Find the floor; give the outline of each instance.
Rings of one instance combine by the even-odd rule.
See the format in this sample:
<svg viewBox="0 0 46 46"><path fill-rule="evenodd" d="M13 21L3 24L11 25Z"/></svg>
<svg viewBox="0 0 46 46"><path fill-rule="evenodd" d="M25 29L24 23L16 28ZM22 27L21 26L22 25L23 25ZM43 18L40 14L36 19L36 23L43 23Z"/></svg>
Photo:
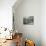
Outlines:
<svg viewBox="0 0 46 46"><path fill-rule="evenodd" d="M0 46L16 46L15 41L15 39L11 40L6 40L6 42L2 43Z"/></svg>

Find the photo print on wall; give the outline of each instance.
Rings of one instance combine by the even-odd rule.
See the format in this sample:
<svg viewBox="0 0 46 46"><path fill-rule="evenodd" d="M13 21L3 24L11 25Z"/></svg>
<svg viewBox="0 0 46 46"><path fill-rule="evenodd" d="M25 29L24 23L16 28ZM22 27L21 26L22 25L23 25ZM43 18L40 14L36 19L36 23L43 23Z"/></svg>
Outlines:
<svg viewBox="0 0 46 46"><path fill-rule="evenodd" d="M23 20L23 24L28 25L33 25L34 23L34 16L30 16L28 17L24 17Z"/></svg>

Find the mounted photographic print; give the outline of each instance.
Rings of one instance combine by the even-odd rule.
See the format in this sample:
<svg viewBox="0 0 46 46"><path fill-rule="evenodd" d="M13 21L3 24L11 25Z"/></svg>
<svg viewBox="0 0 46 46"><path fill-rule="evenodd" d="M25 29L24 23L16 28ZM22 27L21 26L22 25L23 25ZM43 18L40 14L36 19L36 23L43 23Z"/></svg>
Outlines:
<svg viewBox="0 0 46 46"><path fill-rule="evenodd" d="M34 23L34 16L30 16L28 17L24 17L23 20L23 24L29 25L33 25Z"/></svg>

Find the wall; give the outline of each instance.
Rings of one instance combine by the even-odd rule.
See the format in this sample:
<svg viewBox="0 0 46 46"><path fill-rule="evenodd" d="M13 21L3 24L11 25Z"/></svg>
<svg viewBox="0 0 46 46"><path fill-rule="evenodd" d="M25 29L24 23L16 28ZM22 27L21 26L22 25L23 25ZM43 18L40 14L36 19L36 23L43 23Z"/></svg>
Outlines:
<svg viewBox="0 0 46 46"><path fill-rule="evenodd" d="M0 0L0 27L6 27L10 29L12 29L12 8L13 4L17 1L15 0Z"/></svg>
<svg viewBox="0 0 46 46"><path fill-rule="evenodd" d="M46 0L42 0L41 3L41 37L42 39L41 38L42 42L42 46L46 46Z"/></svg>
<svg viewBox="0 0 46 46"><path fill-rule="evenodd" d="M29 39L31 39L35 41L36 45L37 46L41 46L41 0L23 0L16 8L16 5L14 5L13 9L14 15L15 19L14 17L15 21L14 24L15 22L15 29L19 31L17 32L22 32L24 37L26 38L27 37ZM30 16L34 16L34 25L24 25L23 22L23 18L27 16L27 17Z"/></svg>

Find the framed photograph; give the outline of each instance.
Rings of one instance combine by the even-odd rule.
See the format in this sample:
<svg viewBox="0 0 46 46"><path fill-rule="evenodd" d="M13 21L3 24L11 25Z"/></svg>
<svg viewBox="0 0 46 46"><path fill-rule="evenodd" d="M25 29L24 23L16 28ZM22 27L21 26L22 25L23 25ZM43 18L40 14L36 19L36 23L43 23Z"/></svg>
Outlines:
<svg viewBox="0 0 46 46"><path fill-rule="evenodd" d="M30 16L28 17L24 17L23 20L23 24L29 25L33 25L34 23L34 16Z"/></svg>

